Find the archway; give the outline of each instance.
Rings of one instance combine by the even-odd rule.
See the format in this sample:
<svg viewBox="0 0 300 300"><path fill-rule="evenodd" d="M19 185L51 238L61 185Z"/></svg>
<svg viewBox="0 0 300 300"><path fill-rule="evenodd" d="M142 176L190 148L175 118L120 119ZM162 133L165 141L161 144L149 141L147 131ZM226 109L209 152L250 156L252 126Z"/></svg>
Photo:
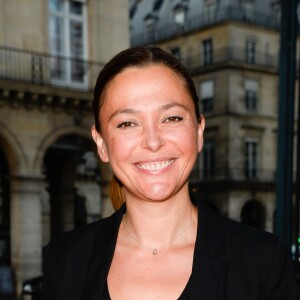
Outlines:
<svg viewBox="0 0 300 300"><path fill-rule="evenodd" d="M265 229L266 212L264 206L258 201L253 199L248 201L247 201L243 207L241 213L241 223L243 223L259 229Z"/></svg>
<svg viewBox="0 0 300 300"><path fill-rule="evenodd" d="M95 148L94 144L91 140L79 135L73 134L68 134L57 139L47 150L44 159L44 172L47 178L50 207L50 237L52 238L64 232L83 225L87 223L87 206L85 197L78 189L78 181L87 180L97 183L97 174L99 174L99 169L96 159L94 164L86 158L92 156Z"/></svg>

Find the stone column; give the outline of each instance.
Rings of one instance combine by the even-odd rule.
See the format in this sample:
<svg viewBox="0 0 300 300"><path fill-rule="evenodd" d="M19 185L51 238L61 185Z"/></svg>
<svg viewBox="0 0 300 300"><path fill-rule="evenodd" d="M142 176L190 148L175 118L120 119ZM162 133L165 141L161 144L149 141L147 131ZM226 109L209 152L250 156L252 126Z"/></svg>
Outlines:
<svg viewBox="0 0 300 300"><path fill-rule="evenodd" d="M22 284L24 280L35 277L41 274L42 248L42 214L41 195L44 188L44 180L42 177L30 176L19 176L11 179L11 262L14 272L16 281L16 289L19 296L21 290Z"/></svg>

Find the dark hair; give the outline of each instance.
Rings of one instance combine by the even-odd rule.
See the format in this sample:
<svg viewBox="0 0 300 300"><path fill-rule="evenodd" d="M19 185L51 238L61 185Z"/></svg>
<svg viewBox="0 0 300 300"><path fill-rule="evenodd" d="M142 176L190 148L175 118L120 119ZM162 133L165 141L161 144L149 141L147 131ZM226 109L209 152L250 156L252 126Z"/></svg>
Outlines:
<svg viewBox="0 0 300 300"><path fill-rule="evenodd" d="M196 117L200 122L200 114L198 104L198 99L194 83L188 71L179 60L177 60L174 56L155 46L144 46L140 47L130 48L119 53L108 62L101 71L98 77L94 90L93 106L95 122L95 127L98 132L101 132L101 127L99 115L101 107L105 98L105 94L109 85L116 76L126 69L133 67L140 68L151 65L160 65L165 66L174 71L183 81L194 103ZM115 209L120 208L124 201L125 201L122 184L114 175L110 181L109 190L110 198Z"/></svg>
<svg viewBox="0 0 300 300"><path fill-rule="evenodd" d="M119 53L108 62L101 71L98 77L94 90L93 106L95 122L95 127L98 132L102 131L99 116L100 109L104 99L107 87L117 75L126 69L132 67L142 67L150 65L160 65L168 67L176 73L183 81L186 85L188 91L194 103L196 116L199 121L200 119L200 114L198 104L198 99L194 83L188 71L179 60L178 61L175 57L156 46L145 46L139 47L130 48Z"/></svg>

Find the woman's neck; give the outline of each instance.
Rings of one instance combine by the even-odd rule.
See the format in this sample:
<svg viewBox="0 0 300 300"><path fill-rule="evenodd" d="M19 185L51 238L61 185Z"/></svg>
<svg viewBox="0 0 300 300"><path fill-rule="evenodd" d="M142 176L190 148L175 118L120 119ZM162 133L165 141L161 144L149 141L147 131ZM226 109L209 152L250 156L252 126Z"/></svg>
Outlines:
<svg viewBox="0 0 300 300"><path fill-rule="evenodd" d="M183 193L179 193L172 197L163 201L148 201L132 198L134 197L126 197L126 214L123 221L124 227L130 237L138 243L142 245L148 245L152 247L160 247L163 245L167 245L178 242L183 240L183 238L188 239L189 235L188 233L191 232L195 233L197 225L197 209L192 203L189 196L188 189ZM194 238L194 234L190 235Z"/></svg>

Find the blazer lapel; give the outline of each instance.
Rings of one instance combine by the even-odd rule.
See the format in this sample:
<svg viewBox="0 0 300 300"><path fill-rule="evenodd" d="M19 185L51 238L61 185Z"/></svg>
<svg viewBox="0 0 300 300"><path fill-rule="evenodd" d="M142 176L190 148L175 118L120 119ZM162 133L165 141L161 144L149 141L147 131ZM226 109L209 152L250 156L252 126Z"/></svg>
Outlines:
<svg viewBox="0 0 300 300"><path fill-rule="evenodd" d="M226 286L229 263L225 257L225 233L222 224L222 218L208 208L199 201L198 202L198 230L195 251L193 269L193 278L191 288L191 299L203 299L218 300L225 299L226 295Z"/></svg>
<svg viewBox="0 0 300 300"><path fill-rule="evenodd" d="M100 300L106 283L109 270L115 250L119 227L122 220L123 213L125 212L125 205L123 205L122 208L115 213L110 218L106 219L106 223L102 226L95 238L92 255L89 262L86 281L81 298L83 300L89 299L90 300Z"/></svg>

